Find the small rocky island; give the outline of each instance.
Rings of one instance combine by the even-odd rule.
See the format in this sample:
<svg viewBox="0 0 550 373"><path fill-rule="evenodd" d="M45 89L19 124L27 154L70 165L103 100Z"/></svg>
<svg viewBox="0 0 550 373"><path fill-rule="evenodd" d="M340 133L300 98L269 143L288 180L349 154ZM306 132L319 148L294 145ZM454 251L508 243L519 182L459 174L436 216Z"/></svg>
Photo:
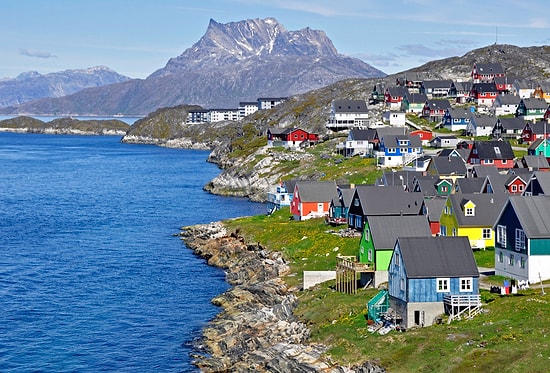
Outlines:
<svg viewBox="0 0 550 373"><path fill-rule="evenodd" d="M122 136L126 134L130 128L130 125L121 120L115 119L93 119L81 120L69 117L58 118L47 122L34 118L26 116L20 116L0 121L0 131L5 132L31 133L52 134L89 135L111 135Z"/></svg>

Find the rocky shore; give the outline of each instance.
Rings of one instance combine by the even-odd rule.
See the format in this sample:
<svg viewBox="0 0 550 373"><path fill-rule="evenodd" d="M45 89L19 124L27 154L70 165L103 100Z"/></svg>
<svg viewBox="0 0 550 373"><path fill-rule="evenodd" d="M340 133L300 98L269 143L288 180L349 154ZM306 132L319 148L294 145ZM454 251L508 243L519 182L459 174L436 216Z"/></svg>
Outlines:
<svg viewBox="0 0 550 373"><path fill-rule="evenodd" d="M297 303L296 293L299 289L289 288L280 277L290 271L280 253L270 251L258 244L248 244L235 232L227 232L222 222L182 228L180 235L185 244L197 255L206 259L210 265L226 269L226 280L231 285L231 289L213 299L214 304L219 306L223 309L209 324L204 330L202 339L198 345L194 363L201 371L208 372L344 372L372 373L385 372L382 368L370 363L357 367L342 367L338 366L325 357L326 346L307 342L310 334L308 327L294 316L293 311Z"/></svg>

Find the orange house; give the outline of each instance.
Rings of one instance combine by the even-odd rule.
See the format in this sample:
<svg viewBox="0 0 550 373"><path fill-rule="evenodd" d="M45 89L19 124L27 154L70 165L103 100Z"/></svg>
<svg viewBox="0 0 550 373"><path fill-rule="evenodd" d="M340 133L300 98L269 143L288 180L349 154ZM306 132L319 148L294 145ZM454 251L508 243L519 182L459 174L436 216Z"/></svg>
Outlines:
<svg viewBox="0 0 550 373"><path fill-rule="evenodd" d="M329 212L330 204L333 199L338 200L337 186L335 181L297 181L295 185L294 192L290 207L290 211L293 216L294 220L307 220L307 219L323 217L327 216Z"/></svg>

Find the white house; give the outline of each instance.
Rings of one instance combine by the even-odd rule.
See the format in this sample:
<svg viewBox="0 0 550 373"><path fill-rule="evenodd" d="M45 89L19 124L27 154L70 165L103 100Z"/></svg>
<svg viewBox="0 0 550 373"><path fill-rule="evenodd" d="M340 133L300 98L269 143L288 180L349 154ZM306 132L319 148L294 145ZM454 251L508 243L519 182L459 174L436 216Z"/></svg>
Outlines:
<svg viewBox="0 0 550 373"><path fill-rule="evenodd" d="M405 126L406 122L406 116L404 112L394 111L386 111L383 115L383 121L385 124L389 124L391 126Z"/></svg>

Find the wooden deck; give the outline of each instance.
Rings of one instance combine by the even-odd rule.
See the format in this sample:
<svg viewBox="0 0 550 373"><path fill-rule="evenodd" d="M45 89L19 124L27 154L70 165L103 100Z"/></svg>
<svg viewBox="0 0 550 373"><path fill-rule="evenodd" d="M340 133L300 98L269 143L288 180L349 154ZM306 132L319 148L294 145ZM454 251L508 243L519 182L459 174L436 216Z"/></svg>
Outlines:
<svg viewBox="0 0 550 373"><path fill-rule="evenodd" d="M357 257L353 256L337 256L336 271L336 290L342 292L353 294L357 292L358 281L362 272L374 272L374 268L367 264L358 262Z"/></svg>
<svg viewBox="0 0 550 373"><path fill-rule="evenodd" d="M480 313L481 309L481 299L479 294L475 295L444 295L444 306L446 311L449 315L448 323L454 320L459 320L463 317L471 318Z"/></svg>

